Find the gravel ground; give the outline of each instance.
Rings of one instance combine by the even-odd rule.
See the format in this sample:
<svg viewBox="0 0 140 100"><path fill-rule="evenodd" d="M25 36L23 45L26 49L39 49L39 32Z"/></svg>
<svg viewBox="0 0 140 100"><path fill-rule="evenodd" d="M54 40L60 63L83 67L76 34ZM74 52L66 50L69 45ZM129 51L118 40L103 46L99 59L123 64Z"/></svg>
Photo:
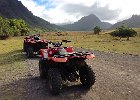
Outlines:
<svg viewBox="0 0 140 100"><path fill-rule="evenodd" d="M140 100L140 56L136 56L124 54L109 53L105 52L94 51L96 57L94 60L87 60L87 63L92 66L93 69L96 74L96 82L90 90L84 90L79 86L81 85L64 86L62 93L58 96L52 96L49 90L48 84L47 84L46 80L43 80L39 78L38 66L39 58L30 59L26 59L25 61L28 67L27 72L20 76L19 76L18 80L14 81L11 83L4 85L0 86L0 100L6 99L7 100ZM93 51L84 49L84 51L89 51L93 52ZM77 49L78 52L82 49ZM70 82L66 84L70 85Z"/></svg>

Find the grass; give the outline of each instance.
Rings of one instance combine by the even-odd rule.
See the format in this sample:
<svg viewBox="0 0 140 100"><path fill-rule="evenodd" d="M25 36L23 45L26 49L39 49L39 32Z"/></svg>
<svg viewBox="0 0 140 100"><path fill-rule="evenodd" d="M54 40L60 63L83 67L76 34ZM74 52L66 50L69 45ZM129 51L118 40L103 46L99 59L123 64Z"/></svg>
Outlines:
<svg viewBox="0 0 140 100"><path fill-rule="evenodd" d="M57 41L61 41L63 39L71 40L73 42L65 44L68 46L70 45L76 47L89 49L94 50L96 50L108 52L125 53L129 54L140 55L140 30L137 29L138 33L139 34L135 37L131 37L130 40L131 41L126 41L126 38L119 40L118 38L114 38L112 37L108 34L107 33L109 32L103 32L99 35L93 35L93 33L91 32L63 32L62 31L61 36L58 36L55 32L53 33L46 33L49 34L42 37L48 39L46 40Z"/></svg>
<svg viewBox="0 0 140 100"><path fill-rule="evenodd" d="M5 40L0 40L0 70L1 68L0 73L0 84L7 83L8 83L16 79L20 73L24 72L25 70L26 64L25 66L24 59L25 61L24 56L22 52L22 45L23 37L19 37L15 38L16 37Z"/></svg>

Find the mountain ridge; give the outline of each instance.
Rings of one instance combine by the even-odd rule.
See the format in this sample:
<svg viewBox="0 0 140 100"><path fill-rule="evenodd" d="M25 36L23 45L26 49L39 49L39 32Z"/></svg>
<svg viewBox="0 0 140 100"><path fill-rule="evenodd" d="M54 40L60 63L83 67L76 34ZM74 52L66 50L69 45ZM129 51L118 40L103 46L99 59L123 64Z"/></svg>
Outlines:
<svg viewBox="0 0 140 100"><path fill-rule="evenodd" d="M112 25L111 29L113 29L119 27L123 25L127 26L131 28L140 28L140 15L132 15L131 17L122 21L118 22L113 25Z"/></svg>
<svg viewBox="0 0 140 100"><path fill-rule="evenodd" d="M76 22L72 23L74 24L61 25L59 25L67 30L72 31L87 31L92 30L95 26L99 26L103 29L106 29L111 27L113 25L107 22L102 22L96 15L92 14L90 14L90 15L82 17L81 19Z"/></svg>
<svg viewBox="0 0 140 100"><path fill-rule="evenodd" d="M22 1L14 0L1 0L0 3L0 16L5 17L3 18L8 18L12 19L16 18L17 19L23 19L30 27L35 28L33 27L38 28L42 28L48 30L60 29L60 27L54 24L52 24L49 22L41 18L34 15L33 14L33 13L26 8L21 2Z"/></svg>

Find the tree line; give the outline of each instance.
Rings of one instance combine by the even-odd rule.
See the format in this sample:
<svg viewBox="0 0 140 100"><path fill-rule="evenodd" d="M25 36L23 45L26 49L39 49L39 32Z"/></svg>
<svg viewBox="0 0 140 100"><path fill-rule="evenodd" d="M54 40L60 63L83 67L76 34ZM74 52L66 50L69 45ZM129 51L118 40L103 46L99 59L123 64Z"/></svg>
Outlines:
<svg viewBox="0 0 140 100"><path fill-rule="evenodd" d="M29 30L29 28L27 24L26 24L24 20L20 19L14 19L2 18L0 15L0 38L8 38L10 36L22 36L28 34Z"/></svg>

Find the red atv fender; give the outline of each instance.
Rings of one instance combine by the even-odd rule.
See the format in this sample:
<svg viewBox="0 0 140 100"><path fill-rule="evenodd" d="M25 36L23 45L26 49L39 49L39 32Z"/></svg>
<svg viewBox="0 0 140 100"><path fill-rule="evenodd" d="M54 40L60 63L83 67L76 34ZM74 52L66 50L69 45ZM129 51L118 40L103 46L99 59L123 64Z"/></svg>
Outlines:
<svg viewBox="0 0 140 100"><path fill-rule="evenodd" d="M44 58L47 59L48 59L48 49L40 49L41 56L44 60Z"/></svg>
<svg viewBox="0 0 140 100"><path fill-rule="evenodd" d="M50 51L49 49L40 49L41 55L43 59L47 59L50 60L50 59L54 61L55 62L67 62L68 58L67 57L59 58L55 57L51 57L52 53L54 53L54 51ZM57 51L57 47L56 49L53 50Z"/></svg>
<svg viewBox="0 0 140 100"><path fill-rule="evenodd" d="M58 58L52 57L51 59L55 62L67 62L68 58L66 57L62 58Z"/></svg>
<svg viewBox="0 0 140 100"><path fill-rule="evenodd" d="M86 59L91 59L95 58L95 55L92 53L86 55Z"/></svg>

